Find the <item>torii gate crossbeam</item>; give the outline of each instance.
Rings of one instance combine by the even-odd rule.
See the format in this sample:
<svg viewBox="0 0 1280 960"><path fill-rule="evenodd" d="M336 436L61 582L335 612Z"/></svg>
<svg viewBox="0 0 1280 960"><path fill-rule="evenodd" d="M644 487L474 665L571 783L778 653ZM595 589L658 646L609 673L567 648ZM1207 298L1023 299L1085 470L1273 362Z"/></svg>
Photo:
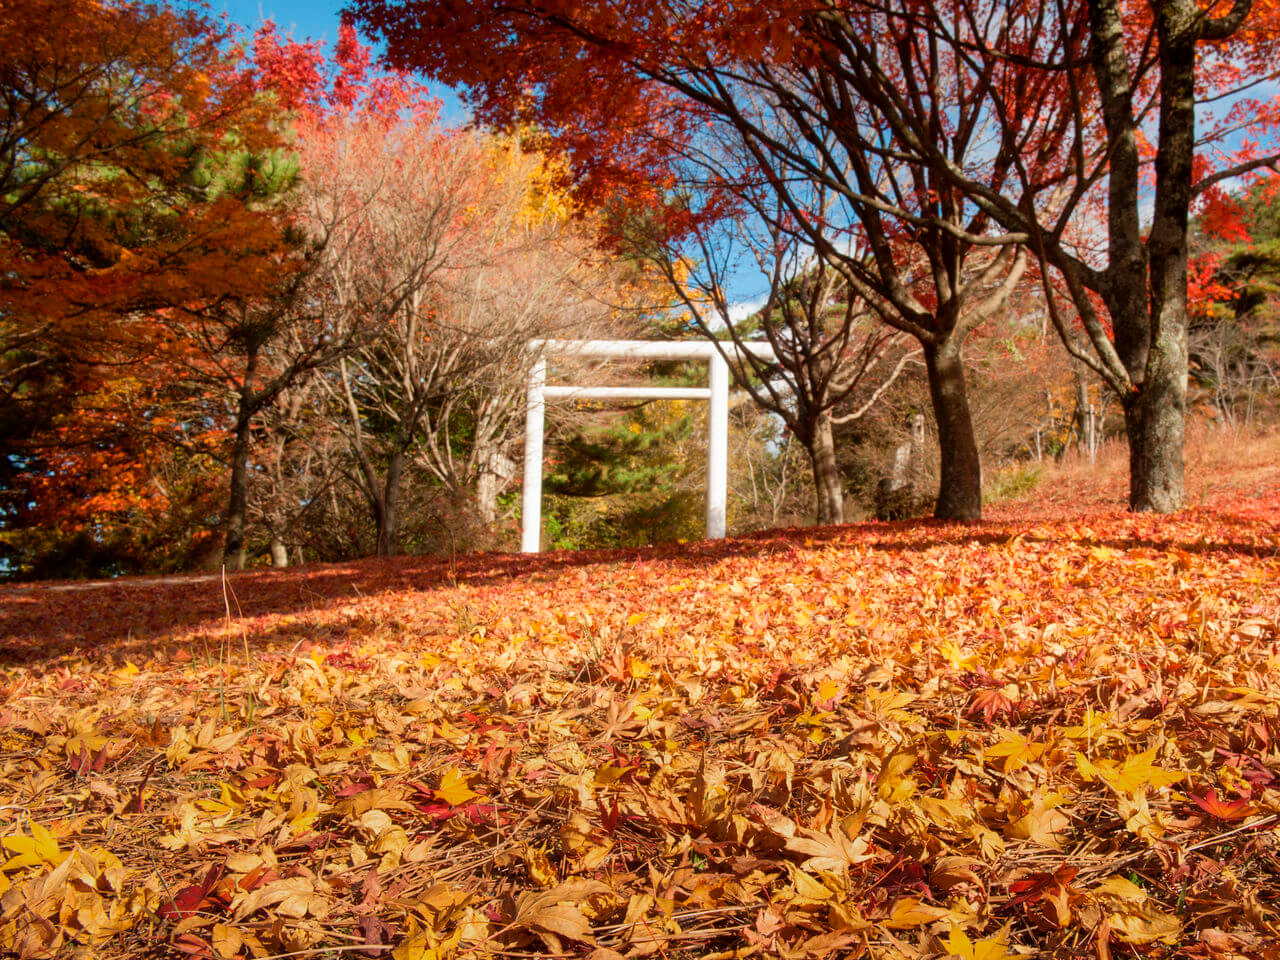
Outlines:
<svg viewBox="0 0 1280 960"><path fill-rule="evenodd" d="M601 399L708 399L708 467L706 520L706 537L724 538L726 530L729 367L716 345L708 341L533 341L529 347L539 358L532 368L528 384L522 508L522 552L537 553L540 549L544 421L546 398ZM578 357L668 360L705 359L708 363L708 386L704 388L546 386L546 356L569 355ZM766 360L775 355L769 343L747 343L738 347L726 342L725 350L741 350Z"/></svg>

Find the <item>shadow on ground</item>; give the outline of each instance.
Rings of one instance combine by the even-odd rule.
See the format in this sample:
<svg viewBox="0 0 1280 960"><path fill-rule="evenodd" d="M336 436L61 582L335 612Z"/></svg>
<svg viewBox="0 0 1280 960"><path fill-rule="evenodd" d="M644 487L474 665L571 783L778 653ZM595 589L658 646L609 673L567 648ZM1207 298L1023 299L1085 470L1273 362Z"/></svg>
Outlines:
<svg viewBox="0 0 1280 960"><path fill-rule="evenodd" d="M154 656L167 657L200 634L220 631L230 613L237 622L265 616L283 617L316 615L353 601L389 593L410 594L457 586L481 587L505 584L518 577L525 583L550 582L567 571L601 565L654 564L656 577L698 570L731 558L794 555L800 564L808 550L834 544L914 554L957 544L999 545L1020 534L1026 542L1060 540L1032 525L1062 521L994 513L997 519L966 525L924 520L768 531L731 539L633 549L554 552L540 555L472 554L451 559L404 557L236 574L161 578L137 578L108 582L0 587L0 666L52 664L74 654L141 661ZM1092 536L1082 531L1063 531L1072 542L1084 547L1104 546L1116 550L1180 550L1189 554L1222 553L1263 557L1277 555L1273 503L1254 516L1200 509L1181 516L1198 518L1225 538L1208 541L1188 538L1186 524L1169 524L1170 536ZM1122 510L1096 517L1102 526L1126 517Z"/></svg>

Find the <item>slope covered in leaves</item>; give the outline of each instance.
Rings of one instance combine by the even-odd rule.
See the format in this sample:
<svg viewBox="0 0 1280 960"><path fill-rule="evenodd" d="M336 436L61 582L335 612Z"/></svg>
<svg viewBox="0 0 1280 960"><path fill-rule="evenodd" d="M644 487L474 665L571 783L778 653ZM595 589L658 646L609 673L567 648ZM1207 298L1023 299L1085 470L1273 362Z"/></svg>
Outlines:
<svg viewBox="0 0 1280 960"><path fill-rule="evenodd" d="M872 524L627 554L465 558L456 564L412 560L233 578L137 583L85 589L8 588L0 596L5 698L0 713L0 949L22 956L294 956L665 957L1279 957L1280 816L1279 500L1265 498L1226 500L1169 519L1102 512L1059 522L1016 513L978 526Z"/></svg>

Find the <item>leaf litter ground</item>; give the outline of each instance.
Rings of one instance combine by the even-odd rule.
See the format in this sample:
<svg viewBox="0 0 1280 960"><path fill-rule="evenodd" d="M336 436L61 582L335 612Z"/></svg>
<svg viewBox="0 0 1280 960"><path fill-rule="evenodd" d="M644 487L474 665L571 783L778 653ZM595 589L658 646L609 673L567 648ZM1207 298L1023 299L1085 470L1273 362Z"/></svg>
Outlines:
<svg viewBox="0 0 1280 960"><path fill-rule="evenodd" d="M398 560L215 579L0 591L5 697L0 716L0 949L24 957L549 957L1097 957L1280 958L1280 710L1280 498L1274 485L1261 495L1221 499L1168 519L1104 509L1062 520L1015 508L979 525L871 524L630 552Z"/></svg>

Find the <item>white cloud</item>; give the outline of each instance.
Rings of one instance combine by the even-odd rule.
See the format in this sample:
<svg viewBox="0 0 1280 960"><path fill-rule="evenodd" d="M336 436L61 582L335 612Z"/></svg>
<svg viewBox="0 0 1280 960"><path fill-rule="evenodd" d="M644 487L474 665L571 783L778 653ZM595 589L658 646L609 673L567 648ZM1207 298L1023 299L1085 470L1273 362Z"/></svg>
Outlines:
<svg viewBox="0 0 1280 960"><path fill-rule="evenodd" d="M736 323L743 321L763 307L767 299L764 295L754 299L736 302L728 306L728 315L731 322Z"/></svg>

